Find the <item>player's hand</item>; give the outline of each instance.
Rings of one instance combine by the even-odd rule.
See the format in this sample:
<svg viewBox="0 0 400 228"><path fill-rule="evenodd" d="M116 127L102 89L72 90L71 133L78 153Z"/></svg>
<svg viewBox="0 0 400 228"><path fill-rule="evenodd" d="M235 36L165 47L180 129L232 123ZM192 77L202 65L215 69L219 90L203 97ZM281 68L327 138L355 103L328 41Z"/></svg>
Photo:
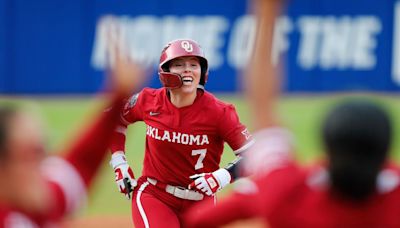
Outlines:
<svg viewBox="0 0 400 228"><path fill-rule="evenodd" d="M134 53L130 53L129 48L126 44L123 28L121 28L121 24L115 16L106 16L101 19L100 23L106 32L107 56L109 59L108 67L110 72L108 74L112 77L109 77L111 89L118 93L122 94L124 96L130 95L141 88L145 78L144 76L148 73L142 66L135 62L133 58Z"/></svg>
<svg viewBox="0 0 400 228"><path fill-rule="evenodd" d="M211 173L206 173L196 174L189 177L194 181L189 185L188 189L196 189L203 193L204 194L210 196L216 193L216 192L224 187L229 184L231 180L231 176L230 173L225 169L221 168Z"/></svg>
<svg viewBox="0 0 400 228"><path fill-rule="evenodd" d="M113 168L115 173L115 180L119 191L125 195L128 200L131 199L131 193L133 190L137 185L137 181L135 180L133 172L126 160L126 158L123 152L115 152L112 156L110 163L110 164Z"/></svg>

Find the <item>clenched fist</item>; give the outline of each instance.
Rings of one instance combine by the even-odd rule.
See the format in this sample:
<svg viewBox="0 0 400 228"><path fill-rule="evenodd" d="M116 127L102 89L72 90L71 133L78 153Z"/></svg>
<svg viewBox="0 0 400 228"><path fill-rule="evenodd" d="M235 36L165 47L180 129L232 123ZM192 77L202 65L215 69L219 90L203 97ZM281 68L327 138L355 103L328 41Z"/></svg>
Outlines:
<svg viewBox="0 0 400 228"><path fill-rule="evenodd" d="M115 173L115 180L119 191L122 193L129 199L132 198L130 194L137 185L137 181L135 180L133 172L126 160L125 154L122 152L116 152L112 154L112 158L111 159L110 164L113 168Z"/></svg>

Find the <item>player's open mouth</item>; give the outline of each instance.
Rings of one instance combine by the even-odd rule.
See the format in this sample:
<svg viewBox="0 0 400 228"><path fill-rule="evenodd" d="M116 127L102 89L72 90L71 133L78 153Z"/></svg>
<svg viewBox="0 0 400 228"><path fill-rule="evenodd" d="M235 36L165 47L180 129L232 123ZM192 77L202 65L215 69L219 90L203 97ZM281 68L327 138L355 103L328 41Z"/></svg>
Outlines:
<svg viewBox="0 0 400 228"><path fill-rule="evenodd" d="M193 78L191 77L186 77L188 76L182 78L183 84L184 85L191 85L193 82Z"/></svg>

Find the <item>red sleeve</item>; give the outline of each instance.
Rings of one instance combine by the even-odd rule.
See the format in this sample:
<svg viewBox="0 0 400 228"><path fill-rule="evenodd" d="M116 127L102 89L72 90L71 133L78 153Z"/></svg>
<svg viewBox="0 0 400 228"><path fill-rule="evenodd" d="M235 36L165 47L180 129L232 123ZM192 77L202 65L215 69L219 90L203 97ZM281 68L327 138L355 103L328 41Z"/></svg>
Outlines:
<svg viewBox="0 0 400 228"><path fill-rule="evenodd" d="M112 153L119 151L125 152L126 133L128 125L142 119L142 117L139 99L140 98L142 93L137 93L130 97L126 102L120 113L120 119L119 124L115 130L112 134L111 138L112 138L110 146L110 149Z"/></svg>
<svg viewBox="0 0 400 228"><path fill-rule="evenodd" d="M212 207L208 204L202 202L190 209L184 218L187 227L203 228L210 227L218 227L229 224L236 221L253 218L262 218L266 221L273 217L285 215L278 212L279 208L282 203L291 203L286 199L291 193L296 190L296 186L302 181L302 173L295 163L291 163L284 168L277 170L271 172L254 180L246 179L238 181L236 188L234 193L226 198L218 202L216 206Z"/></svg>
<svg viewBox="0 0 400 228"><path fill-rule="evenodd" d="M192 207L184 217L186 225L185 227L203 228L218 227L228 224L232 222L244 219L252 218L261 216L257 204L254 203L257 202L258 192L256 185L252 182L253 192L241 193L236 192L232 195L219 201L216 206L211 206L205 202L201 202L198 206ZM250 180L246 180L250 182Z"/></svg>
<svg viewBox="0 0 400 228"><path fill-rule="evenodd" d="M119 97L114 97L111 109L105 111L80 133L76 140L65 151L62 157L52 156L47 158L42 162L41 166L44 177L48 181L50 190L52 195L49 198L53 204L52 209L47 216L55 219L62 216L70 212L76 211L86 199L86 191L92 181L102 162L110 142L110 133L114 130L117 125L119 116L119 111L122 107L124 101Z"/></svg>
<svg viewBox="0 0 400 228"><path fill-rule="evenodd" d="M246 127L240 121L235 108L233 105L229 105L225 107L222 115L219 121L219 130L220 134L224 140L228 143L230 147L234 150L235 154L239 154L246 148L242 148L251 142L251 135Z"/></svg>
<svg viewBox="0 0 400 228"><path fill-rule="evenodd" d="M105 156L111 140L110 134L114 131L117 125L121 108L122 108L123 103L122 99L115 98L111 109L102 113L96 120L92 122L91 126L87 128L83 132L72 145L65 154L65 159L74 166L82 178L86 186L89 186L92 181L94 176L99 168Z"/></svg>
<svg viewBox="0 0 400 228"><path fill-rule="evenodd" d="M259 209L259 213L261 213L265 219L269 221L278 219L285 219L286 214L281 212L282 206L286 206L291 204L292 201L291 198L293 196L297 194L293 194L301 190L297 187L304 183L304 172L297 164L293 162L289 162L283 167L274 170L258 177L255 181L259 190L259 196L255 202L260 205Z"/></svg>
<svg viewBox="0 0 400 228"><path fill-rule="evenodd" d="M284 128L278 127L271 128L267 128L259 131L254 134L254 139L255 143L251 147L244 156L243 162L241 164L241 168L242 175L246 176L253 175L262 175L287 166L293 163L293 139L292 135L289 131Z"/></svg>
<svg viewBox="0 0 400 228"><path fill-rule="evenodd" d="M52 219L53 220L61 219L66 213L67 208L67 200L63 191L62 187L56 183L51 181L48 182L48 188L51 190L52 196L51 200L55 203L52 206L50 213L48 217Z"/></svg>
<svg viewBox="0 0 400 228"><path fill-rule="evenodd" d="M84 129L81 134L64 153L64 159L59 157L50 157L44 160L42 164L42 171L52 190L54 198L54 209L52 213L56 216L61 216L65 214L76 210L86 197L86 190L90 185L102 162L104 157L107 153L107 149L110 143L111 139L110 135L117 125L120 111L124 102L121 98L115 97L109 110L105 111L93 121L91 125Z"/></svg>
<svg viewBox="0 0 400 228"><path fill-rule="evenodd" d="M126 125L142 120L142 114L141 101L143 96L145 96L145 92L142 91L142 92L132 95L125 104L122 111L121 116L121 121Z"/></svg>
<svg viewBox="0 0 400 228"><path fill-rule="evenodd" d="M0 221L9 220L6 225L0 222L0 228L9 227L48 227L44 224L60 224L66 213L67 204L65 196L61 186L54 182L50 181L46 181L46 198L47 202L45 202L46 206L46 210L26 210L23 208L12 208L16 210L11 212L12 213L2 214L0 208ZM14 217L13 214L15 213L19 214L21 211L21 216ZM26 219L28 223L23 223ZM31 224L30 222L34 222L36 224ZM6 217L1 218L4 214Z"/></svg>
<svg viewBox="0 0 400 228"><path fill-rule="evenodd" d="M118 152L116 151L121 151L125 152L126 133L127 129L127 125L124 124L120 122L121 123L117 126L116 130L113 131L111 135L112 141L111 139L110 147L111 153Z"/></svg>
<svg viewBox="0 0 400 228"><path fill-rule="evenodd" d="M83 205L86 200L87 185L84 180L82 174L81 170L76 166L70 162L60 157L54 156L50 156L43 161L42 166L42 171L45 178L49 183L49 188L52 195L49 195L49 199L52 204L52 208L50 212L51 217L57 217L63 216L68 213L75 211Z"/></svg>

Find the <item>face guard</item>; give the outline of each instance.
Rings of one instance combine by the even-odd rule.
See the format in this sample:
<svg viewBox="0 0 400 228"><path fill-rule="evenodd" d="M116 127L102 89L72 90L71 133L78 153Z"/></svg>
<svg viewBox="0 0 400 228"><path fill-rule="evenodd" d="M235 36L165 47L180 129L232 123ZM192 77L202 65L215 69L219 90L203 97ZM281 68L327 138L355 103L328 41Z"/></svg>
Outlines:
<svg viewBox="0 0 400 228"><path fill-rule="evenodd" d="M161 54L160 58L160 62L158 72L160 80L164 87L172 89L180 88L183 84L182 77L178 74L169 72L169 62L174 59L181 57L188 57L193 56L199 58L201 69L201 76L199 85L200 84L203 88L208 78L208 63L203 51L197 42L193 40L187 39L180 39L172 41L165 46Z"/></svg>

